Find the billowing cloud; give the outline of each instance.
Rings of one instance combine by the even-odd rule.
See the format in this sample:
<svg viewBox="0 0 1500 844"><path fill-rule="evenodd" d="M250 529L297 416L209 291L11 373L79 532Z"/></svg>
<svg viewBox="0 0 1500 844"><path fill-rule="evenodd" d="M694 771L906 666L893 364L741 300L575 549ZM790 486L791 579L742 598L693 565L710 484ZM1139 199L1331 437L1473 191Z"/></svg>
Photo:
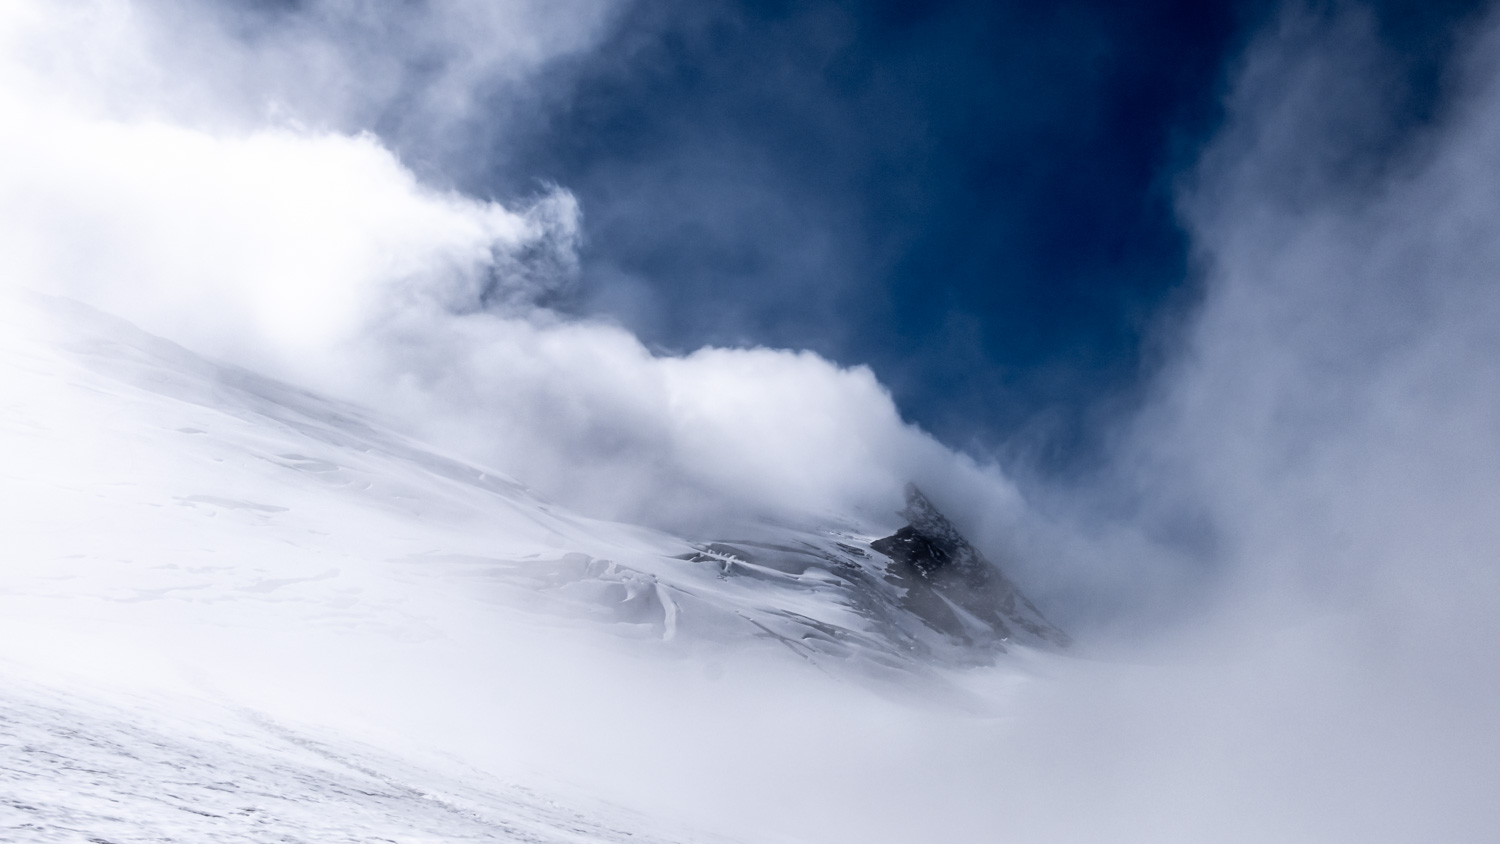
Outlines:
<svg viewBox="0 0 1500 844"><path fill-rule="evenodd" d="M1500 501L1493 480L1500 458L1492 433L1500 423L1500 397L1494 392L1500 325L1500 237L1495 212L1500 168L1489 154L1500 131L1500 85L1489 59L1498 37L1494 25L1473 33L1438 122L1417 128L1397 122L1399 91L1368 19L1352 14L1331 22L1294 14L1248 58L1230 105L1231 121L1189 184L1183 208L1209 278L1208 296L1182 355L1163 383L1161 400L1142 424L1144 467L1176 501L1211 513L1215 538L1228 559L1329 598L1387 576L1434 584L1465 570L1474 576L1492 569L1496 524L1481 515Z"/></svg>
<svg viewBox="0 0 1500 844"><path fill-rule="evenodd" d="M1132 745L1165 793L1192 795L1186 823L1216 826L1236 811L1254 819L1261 838L1276 825L1324 840L1403 840L1426 835L1476 839L1497 820L1475 797L1500 782L1492 754L1500 737L1483 703L1500 691L1494 651L1500 590L1500 438L1500 215L1500 158L1500 78L1494 60L1500 29L1493 17L1467 33L1433 121L1419 124L1403 119L1400 62L1384 50L1372 20L1357 10L1335 15L1292 10L1244 56L1227 103L1229 121L1183 186L1182 211L1206 277L1205 302L1116 469L1150 502L1143 523L1188 534L1221 575L1217 612L1190 631L1195 667L1154 677L1140 725L1168 712L1172 731L1155 733L1162 746L1214 748L1179 760ZM1188 781L1192 769L1210 776L1201 792Z"/></svg>
<svg viewBox="0 0 1500 844"><path fill-rule="evenodd" d="M459 121L470 98L576 47L585 34L547 35L568 13L518 5L503 22L473 3L422 5L396 55L368 55L377 29L396 25L361 3L324 3L236 30L240 17L159 4L96 0L57 11L39 4L16 6L6 23L9 126L0 141L0 216L12 280L93 303L190 347L384 409L420 430L590 512L697 530L727 518L858 512L888 521L906 480L919 479L937 492L964 487L965 515L1015 512L1015 493L1000 475L948 450L902 421L888 393L865 368L842 369L812 354L762 349L705 349L683 356L656 355L618 326L565 319L544 307L548 297L571 283L580 233L579 208L563 187L506 205L439 189L417 177L384 139L359 128L379 125L381 109L432 109ZM407 103L393 89L413 84L410 53L427 42L446 56L420 103ZM167 24L186 26L188 47L168 38ZM310 94L293 83L306 73Z"/></svg>

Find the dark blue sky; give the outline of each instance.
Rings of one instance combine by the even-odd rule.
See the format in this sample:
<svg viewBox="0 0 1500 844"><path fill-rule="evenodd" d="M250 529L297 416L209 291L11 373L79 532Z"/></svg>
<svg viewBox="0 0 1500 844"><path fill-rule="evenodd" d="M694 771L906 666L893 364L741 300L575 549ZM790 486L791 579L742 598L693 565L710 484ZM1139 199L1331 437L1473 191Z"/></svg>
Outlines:
<svg viewBox="0 0 1500 844"><path fill-rule="evenodd" d="M1167 0L1065 2L641 0L598 49L558 64L519 109L510 103L456 179L470 191L505 196L534 190L538 180L564 185L583 203L588 241L581 283L564 308L618 318L655 347L679 352L707 343L811 348L845 364L867 363L892 388L905 415L959 448L1020 452L1053 470L1087 468L1111 420L1128 411L1195 297L1186 241L1172 214L1173 185L1218 124L1220 98L1238 52L1279 10L1274 3ZM1412 121L1432 106L1453 26L1479 3L1398 1L1376 5L1385 38L1406 59Z"/></svg>

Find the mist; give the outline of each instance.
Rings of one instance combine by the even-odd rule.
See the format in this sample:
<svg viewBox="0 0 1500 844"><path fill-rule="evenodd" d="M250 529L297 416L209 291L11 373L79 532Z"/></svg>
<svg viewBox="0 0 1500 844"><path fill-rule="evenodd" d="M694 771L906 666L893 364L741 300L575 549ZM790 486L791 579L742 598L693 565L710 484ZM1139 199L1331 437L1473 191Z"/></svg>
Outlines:
<svg viewBox="0 0 1500 844"><path fill-rule="evenodd" d="M330 2L252 21L216 7L101 2L12 4L0 17L0 101L12 118L0 132L0 253L7 285L83 300L201 353L368 406L449 451L495 468L584 513L703 536L745 520L892 519L904 482L915 480L1083 641L1066 659L1023 654L993 667L942 672L949 692L914 701L762 655L714 654L723 676L702 669L699 653L663 655L573 632L530 636L497 619L474 620L486 645L437 657L423 646L374 653L335 637L218 643L240 655L234 671L212 666L215 642L155 644L261 707L327 723L349 716L497 769L548 769L640 806L760 840L1483 841L1500 829L1500 731L1495 720L1500 464L1500 24L1492 15L1468 28L1431 121L1403 122L1400 65L1358 6L1331 12L1289 7L1229 69L1223 126L1179 180L1177 208L1203 289L1141 411L1118 421L1107 467L1086 480L1013 479L992 456L959 453L909 423L873 372L796 350L720 347L663 355L608 320L568 318L547 303L573 282L589 216L562 184L503 201L460 194L409 153L508 89L544 84L548 60L589 48L613 15L530 3L503 20L473 4L423 4L401 12L413 42L386 32L372 6ZM416 85L414 66L437 66L437 85Z"/></svg>

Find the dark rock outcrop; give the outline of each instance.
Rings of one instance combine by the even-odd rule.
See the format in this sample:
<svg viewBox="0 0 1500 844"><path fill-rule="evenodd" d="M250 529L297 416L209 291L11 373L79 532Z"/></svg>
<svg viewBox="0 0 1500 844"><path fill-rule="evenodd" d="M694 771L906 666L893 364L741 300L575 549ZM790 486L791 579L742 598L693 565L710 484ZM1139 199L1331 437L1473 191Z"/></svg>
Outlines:
<svg viewBox="0 0 1500 844"><path fill-rule="evenodd" d="M920 671L933 664L985 664L1017 644L1052 649L1066 647L1070 641L914 487L909 487L902 515L908 524L889 536L875 540L852 524L811 530L769 525L737 537L699 544L675 559L689 563L694 580L679 580L665 590L673 606L673 629L719 636L726 629L774 640L811 661L829 657L860 661L877 670ZM731 621L709 609L735 602Z"/></svg>
<svg viewBox="0 0 1500 844"><path fill-rule="evenodd" d="M1066 647L1071 639L1047 619L998 568L985 559L914 485L908 485L906 507L900 514L909 523L891 536L870 542L871 549L890 559L885 578L903 589L902 606L929 626L949 637L970 644L1004 648L1002 643L1018 638L1036 644Z"/></svg>

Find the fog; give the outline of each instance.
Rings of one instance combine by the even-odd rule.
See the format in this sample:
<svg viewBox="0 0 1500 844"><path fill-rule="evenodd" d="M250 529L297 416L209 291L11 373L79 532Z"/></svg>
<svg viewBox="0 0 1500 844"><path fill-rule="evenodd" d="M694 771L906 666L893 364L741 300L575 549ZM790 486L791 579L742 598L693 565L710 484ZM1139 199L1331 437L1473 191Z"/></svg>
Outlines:
<svg viewBox="0 0 1500 844"><path fill-rule="evenodd" d="M507 766L524 755L620 798L754 840L1483 841L1500 829L1500 729L1496 723L1500 438L1500 25L1491 17L1469 31L1435 118L1415 127L1400 119L1400 67L1358 7L1332 13L1290 8L1231 68L1224 126L1179 183L1179 207L1205 291L1141 413L1120 421L1109 465L1080 489L1031 478L1019 488L992 459L955 452L907 423L873 373L793 350L709 348L678 356L655 353L617 325L568 319L547 308L548 296L569 284L589 216L560 185L506 203L458 194L402 153L419 131L462 122L479 93L543 84L548 60L587 47L609 16L534 3L499 21L481 4L429 4L404 10L412 42L385 32L372 6L329 2L260 23L183 4L12 2L1 12L0 255L8 284L82 299L202 353L374 407L411 430L590 514L704 535L742 518L807 519L842 513L889 520L904 482L914 479L1084 639L1072 658L1022 657L948 678L986 703L979 709L898 701L803 667L747 655L716 680L695 663L567 637L463 655L494 668L486 680L415 650L380 663L421 679L399 694L369 696L371 655L312 649L308 677L246 657L238 685L307 685L304 702L262 701L320 719L350 706L408 736ZM420 54L450 54L433 83L411 95ZM498 678L525 678L529 698Z"/></svg>

